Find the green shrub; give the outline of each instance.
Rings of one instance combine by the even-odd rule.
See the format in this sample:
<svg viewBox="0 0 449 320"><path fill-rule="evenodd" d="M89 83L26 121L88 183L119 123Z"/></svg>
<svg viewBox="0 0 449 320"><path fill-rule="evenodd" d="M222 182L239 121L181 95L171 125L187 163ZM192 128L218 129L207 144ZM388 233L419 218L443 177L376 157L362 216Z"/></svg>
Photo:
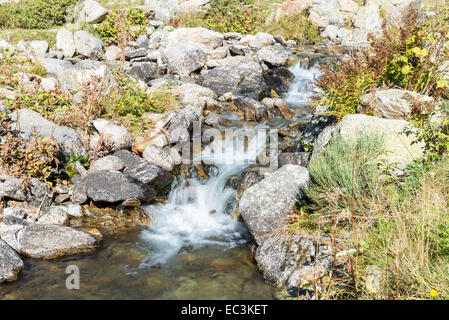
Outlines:
<svg viewBox="0 0 449 320"><path fill-rule="evenodd" d="M41 29L49 28L53 26L64 24L69 8L76 4L77 0L22 0L18 3L13 2L0 5L0 26L4 28L8 28Z"/></svg>
<svg viewBox="0 0 449 320"><path fill-rule="evenodd" d="M232 32L237 32L245 34L250 33L256 33L260 24L264 23L265 19L265 13L255 6L255 0L211 0L205 13L191 14L185 14L172 20L171 24L176 27L180 26L185 27L203 27L223 33Z"/></svg>
<svg viewBox="0 0 449 320"><path fill-rule="evenodd" d="M281 35L284 39L289 40L293 40L299 44L305 39L314 44L321 39L320 33L317 26L309 20L305 18L304 14L300 12L292 15L285 15L281 17L278 21L273 21L259 27L259 31L261 31L276 35Z"/></svg>
<svg viewBox="0 0 449 320"><path fill-rule="evenodd" d="M141 35L146 33L146 28L149 24L147 19L142 9L136 8L125 11L112 10L101 24L96 26L96 30L102 38L106 45L117 44L125 37L128 42L136 39Z"/></svg>
<svg viewBox="0 0 449 320"><path fill-rule="evenodd" d="M305 192L307 197L313 204L309 207L317 212L318 218L327 221L328 215L339 214L345 209L352 207L352 201L354 200L354 210L360 215L365 214L366 205L365 201L367 197L375 196L379 186L381 169L380 171L378 167L378 158L383 152L384 142L384 138L378 134L374 133L364 133L353 140L345 139L339 135L332 139L323 152L313 158L309 163L308 168L312 184Z"/></svg>

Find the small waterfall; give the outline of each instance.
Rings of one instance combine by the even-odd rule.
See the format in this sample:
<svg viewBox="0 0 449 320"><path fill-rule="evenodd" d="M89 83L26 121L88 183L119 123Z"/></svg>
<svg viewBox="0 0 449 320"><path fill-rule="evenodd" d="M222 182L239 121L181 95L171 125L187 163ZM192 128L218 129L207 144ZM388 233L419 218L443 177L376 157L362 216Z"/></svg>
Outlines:
<svg viewBox="0 0 449 320"><path fill-rule="evenodd" d="M242 223L233 220L232 215L236 207L236 203L232 201L235 197L235 190L226 186L228 177L238 174L249 165L247 160L256 158L261 146L265 143L265 136L263 142L258 135L249 141L246 150L237 151L243 144L241 135L246 129L234 130L234 135L228 135L222 140L216 139L204 149L200 159L216 166L209 173L210 177L205 183L194 178L186 179L178 178L179 184L172 189L166 203L148 206L146 209L152 214L153 220L150 228L141 232L141 237L148 245L149 253L148 258L143 261L142 265L153 266L163 264L176 255L185 251L209 245L217 245L227 248L231 248L246 242L247 229Z"/></svg>
<svg viewBox="0 0 449 320"><path fill-rule="evenodd" d="M288 92L283 95L284 101L292 108L304 108L307 102L309 102L311 97L313 96L313 92L316 88L314 84L314 79L319 77L320 73L320 70L317 65L309 67L300 63L298 63L288 68L295 76L295 78L289 87Z"/></svg>
<svg viewBox="0 0 449 320"><path fill-rule="evenodd" d="M178 184L174 185L166 203L147 206L146 208L151 214L153 219L150 227L142 232L140 236L147 245L148 257L142 262L142 266L152 266L163 265L176 255L209 245L220 246L224 248L231 248L243 244L247 241L248 232L243 223L233 220L232 215L236 207L235 196L235 190L227 186L228 177L238 174L249 166L248 160L255 159L266 140L264 136L257 136L244 144L240 134L249 128L244 127L239 129L235 128L234 135L215 140L204 148L200 159L214 166L209 178L206 182L193 178L186 179L178 178ZM314 88L313 81L320 74L317 67L307 68L299 63L290 68L296 77L284 99L290 106L303 108L305 103L310 100L311 92ZM256 129L264 126L259 124Z"/></svg>

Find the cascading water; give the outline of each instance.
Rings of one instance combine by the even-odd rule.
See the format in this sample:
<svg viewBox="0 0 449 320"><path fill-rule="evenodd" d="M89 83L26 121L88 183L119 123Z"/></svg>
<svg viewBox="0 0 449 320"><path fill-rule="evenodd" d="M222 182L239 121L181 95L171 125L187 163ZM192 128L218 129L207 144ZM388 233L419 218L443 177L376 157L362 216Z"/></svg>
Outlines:
<svg viewBox="0 0 449 320"><path fill-rule="evenodd" d="M284 101L292 108L304 108L308 102L310 102L313 92L316 88L314 84L314 80L320 76L320 68L316 65L309 67L299 62L288 69L295 75L295 78L289 87L288 92L283 95Z"/></svg>
<svg viewBox="0 0 449 320"><path fill-rule="evenodd" d="M1 288L0 298L33 299L124 299L269 299L273 298L274 289L265 282L253 260L253 256L245 243L249 237L245 226L231 217L236 206L235 191L228 184L229 177L238 174L251 164L245 163L259 153L261 145L266 143L265 137L261 136L246 143L246 152L230 152L234 140L226 136L203 147L202 160L214 163L209 169L209 179L194 178L178 179L165 203L146 207L153 217L150 228L118 235L104 237L101 248L92 255L82 255L54 261L27 260L23 276L17 281ZM292 108L302 109L311 96L313 77L318 75L318 69L297 64L290 69L297 76L284 98ZM81 290L67 290L65 286L67 264L76 264L82 271ZM240 128L250 124L235 122L235 126ZM230 119L237 120L231 114Z"/></svg>
<svg viewBox="0 0 449 320"><path fill-rule="evenodd" d="M201 153L201 160L215 166L211 171L209 179L205 182L192 178L186 180L182 179L179 184L170 192L167 203L149 206L145 208L153 215L152 225L149 229L142 232L141 236L149 245L149 257L143 261L143 265L153 266L166 263L171 258L180 253L208 245L218 245L223 247L230 248L246 242L247 231L244 225L240 222L233 220L232 215L237 205L231 201L235 198L235 190L226 186L228 177L238 174L248 166L248 162L255 159L265 142L265 136L257 135L249 141L247 148L243 150L245 128L233 130L233 134L228 135L223 139L216 139Z"/></svg>

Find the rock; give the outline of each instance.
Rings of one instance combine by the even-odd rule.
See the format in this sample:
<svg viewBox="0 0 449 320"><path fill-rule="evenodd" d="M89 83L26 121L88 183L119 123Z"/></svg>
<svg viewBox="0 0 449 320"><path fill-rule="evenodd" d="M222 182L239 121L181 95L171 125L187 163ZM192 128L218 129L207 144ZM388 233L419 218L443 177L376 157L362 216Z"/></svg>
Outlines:
<svg viewBox="0 0 449 320"><path fill-rule="evenodd" d="M77 218L81 218L83 216L83 212L82 207L78 204L69 204L67 205L59 207L63 210L71 217Z"/></svg>
<svg viewBox="0 0 449 320"><path fill-rule="evenodd" d="M227 57L229 53L229 48L227 47L218 47L210 53L207 54L209 60L210 59L223 59Z"/></svg>
<svg viewBox="0 0 449 320"><path fill-rule="evenodd" d="M86 57L91 58L96 58L100 57L103 53L104 44L101 40L91 35L85 31L76 31L74 37L76 52Z"/></svg>
<svg viewBox="0 0 449 320"><path fill-rule="evenodd" d="M295 152L291 153L280 153L278 157L278 164L279 168L280 168L286 165L298 165L304 167L306 167L310 156L310 152Z"/></svg>
<svg viewBox="0 0 449 320"><path fill-rule="evenodd" d="M24 48L21 48L25 51L29 51L32 55L43 58L47 52L49 47L48 42L44 40L32 40L34 41L26 42L21 42L24 44Z"/></svg>
<svg viewBox="0 0 449 320"><path fill-rule="evenodd" d="M38 220L39 223L44 223L58 225L68 225L69 223L69 218L67 212L59 207L53 206L49 208L49 209L42 213L41 217Z"/></svg>
<svg viewBox="0 0 449 320"><path fill-rule="evenodd" d="M241 176L241 179L239 183L238 190L238 194L242 194L243 192L249 188L262 180L263 180L263 176L260 175L258 171L244 171Z"/></svg>
<svg viewBox="0 0 449 320"><path fill-rule="evenodd" d="M167 42L167 47L171 47L176 46L180 43L186 41L193 42L201 48L215 49L222 46L224 37L220 33L204 28L200 27L198 28L179 28L175 30L168 35Z"/></svg>
<svg viewBox="0 0 449 320"><path fill-rule="evenodd" d="M22 229L19 233L19 249L21 254L34 258L47 259L53 259L63 256L89 252L98 246L98 242L95 238L88 234L68 227L49 224L33 224Z"/></svg>
<svg viewBox="0 0 449 320"><path fill-rule="evenodd" d="M337 0L317 0L319 1L314 1L313 5L310 11L308 19L312 22L319 27L324 29L327 25L332 24L338 26L342 26L344 22L344 18L340 10L340 6Z"/></svg>
<svg viewBox="0 0 449 320"><path fill-rule="evenodd" d="M124 169L125 165L125 163L119 158L115 156L109 155L107 156L99 159L94 162L91 166L88 172L91 173L96 171L100 171L104 170L108 171L112 170L116 171L120 171Z"/></svg>
<svg viewBox="0 0 449 320"><path fill-rule="evenodd" d="M299 189L305 186L309 180L309 175L306 168L295 165L285 165L258 183L254 185L245 191L242 196L239 203L239 211L249 230L259 245L268 234L276 230L284 228L288 224L290 217L290 211L298 198L300 190Z"/></svg>
<svg viewBox="0 0 449 320"><path fill-rule="evenodd" d="M114 153L114 155L121 159L125 164L125 168L124 173L133 178L136 179L142 183L145 184L154 189L160 194L162 194L169 191L171 184L173 180L173 176L169 172L162 168L156 165L151 164L135 155L129 151L125 150L121 150Z"/></svg>
<svg viewBox="0 0 449 320"><path fill-rule="evenodd" d="M1 222L0 225L0 238L5 242L13 249L17 252L19 251L18 242L18 238L17 238L20 230L21 230L26 226L23 224L10 224L6 222Z"/></svg>
<svg viewBox="0 0 449 320"><path fill-rule="evenodd" d="M384 139L384 144L385 154L380 155L378 161L393 168L395 173L399 173L412 161L419 159L423 156L423 152L424 142L419 142L415 143L417 129L412 127L406 120L386 119L359 114L349 115L344 117L331 133L332 138L339 133L345 139L353 140L361 134L380 134ZM405 130L409 131L409 135L404 134Z"/></svg>
<svg viewBox="0 0 449 320"><path fill-rule="evenodd" d="M54 91L56 88L58 84L58 80L56 78L52 77L48 77L46 78L42 78L40 84L43 90L47 92Z"/></svg>
<svg viewBox="0 0 449 320"><path fill-rule="evenodd" d="M234 105L244 112L244 119L247 121L255 121L259 122L268 119L268 111L266 107L260 102L254 99L247 97L235 97L233 101Z"/></svg>
<svg viewBox="0 0 449 320"><path fill-rule="evenodd" d="M326 146L332 138L336 127L336 125L330 125L326 127L325 127L318 136L313 145L313 150L311 158L315 157L323 152Z"/></svg>
<svg viewBox="0 0 449 320"><path fill-rule="evenodd" d="M74 56L75 52L76 51L74 38L72 32L64 28L61 28L58 32L56 36L56 48L63 51L65 59L66 58L71 58Z"/></svg>
<svg viewBox="0 0 449 320"><path fill-rule="evenodd" d="M235 66L221 66L204 72L195 78L197 83L203 86L211 89L220 96L221 95L231 92L237 96L245 96L260 100L269 95L269 89L264 79L262 67L256 62L246 59Z"/></svg>
<svg viewBox="0 0 449 320"><path fill-rule="evenodd" d="M63 126L59 126L47 120L35 111L28 109L22 109L11 113L11 119L14 123L14 127L20 130L20 131L27 140L37 132L42 137L53 137L58 143L62 151L67 157L71 154L85 155L86 151L79 137L73 129Z"/></svg>
<svg viewBox="0 0 449 320"><path fill-rule="evenodd" d="M40 60L40 61L44 67L45 67L47 72L57 77L61 74L65 72L70 70L74 70L78 69L78 68L68 61L51 58L45 58Z"/></svg>
<svg viewBox="0 0 449 320"><path fill-rule="evenodd" d="M234 40L239 41L243 36L242 34L235 32L228 32L223 35L224 40Z"/></svg>
<svg viewBox="0 0 449 320"><path fill-rule="evenodd" d="M169 171L173 170L175 164L174 161L168 152L163 149L163 148L151 144L150 143L145 150L142 155L144 159L150 163L150 164L154 164L165 169L165 170Z"/></svg>
<svg viewBox="0 0 449 320"><path fill-rule="evenodd" d="M105 48L105 59L109 61L112 61L117 60L121 57L122 53L122 49L121 49L118 47L113 45Z"/></svg>
<svg viewBox="0 0 449 320"><path fill-rule="evenodd" d="M125 51L125 57L128 61L133 59L146 56L148 53L148 49L143 48L140 48L136 49L129 49Z"/></svg>
<svg viewBox="0 0 449 320"><path fill-rule="evenodd" d="M207 57L201 47L196 44L192 42L187 41L183 41L175 45L169 46L162 52L162 58L165 63L167 63L169 72L175 74L183 75L187 75L202 68L206 63Z"/></svg>
<svg viewBox="0 0 449 320"><path fill-rule="evenodd" d="M82 3L81 8L77 22L78 23L91 23L93 24L102 22L106 17L108 13L108 10L107 10L100 5L97 1L91 0L84 0Z"/></svg>
<svg viewBox="0 0 449 320"><path fill-rule="evenodd" d="M282 67L271 69L265 74L265 80L268 86L272 89L277 93L284 93L288 92L288 88L293 81L295 76L288 68Z"/></svg>
<svg viewBox="0 0 449 320"><path fill-rule="evenodd" d="M17 280L19 275L23 268L24 264L17 252L15 251L2 240L0 240L0 283L8 282Z"/></svg>
<svg viewBox="0 0 449 320"><path fill-rule="evenodd" d="M363 30L367 32L372 32L376 33L382 31L382 26L383 20L380 16L380 5L375 2L371 2L364 6L360 7L360 8L355 16L354 21L354 26Z"/></svg>
<svg viewBox="0 0 449 320"><path fill-rule="evenodd" d="M85 183L83 179L80 175L76 175L72 177L73 188L71 198L72 203L77 204L81 204L85 203L88 199L86 191L86 187Z"/></svg>
<svg viewBox="0 0 449 320"><path fill-rule="evenodd" d="M215 92L208 88L192 83L185 83L179 86L178 90L180 101L183 105L200 106L204 106L208 98L211 99L216 99L217 95Z"/></svg>
<svg viewBox="0 0 449 320"><path fill-rule="evenodd" d="M257 52L257 58L261 61L265 62L271 66L284 66L287 62L290 52L290 50L284 48L283 46L279 45L272 45L270 46L266 46L261 49Z"/></svg>
<svg viewBox="0 0 449 320"><path fill-rule="evenodd" d="M12 200L22 201L26 200L26 196L25 192L22 187L22 179L17 178L9 176L0 176L0 200L6 197L7 198L14 199Z"/></svg>
<svg viewBox="0 0 449 320"><path fill-rule="evenodd" d="M132 144L132 137L126 128L122 125L118 126L107 120L103 119L95 119L92 123L95 128L99 133L101 135L110 142L112 150L115 151L131 148Z"/></svg>
<svg viewBox="0 0 449 320"><path fill-rule="evenodd" d="M338 2L340 6L340 11L342 12L343 16L349 18L353 16L357 13L359 9L359 5L355 2L351 0L338 0Z"/></svg>
<svg viewBox="0 0 449 320"><path fill-rule="evenodd" d="M76 69L66 71L62 73L58 76L58 79L62 88L67 90L76 91L80 89L83 85L88 84L92 82L94 78L101 79L100 84L106 92L111 88L115 87L116 83L114 77L111 72L107 64L101 62L88 60L83 60L75 65Z"/></svg>
<svg viewBox="0 0 449 320"><path fill-rule="evenodd" d="M130 76L138 80L141 80L145 82L149 82L149 81L157 78L161 73L161 72L157 63L151 62L137 62L132 65L132 66L129 71Z"/></svg>
<svg viewBox="0 0 449 320"><path fill-rule="evenodd" d="M321 34L324 38L327 38L331 40L331 41L335 41L338 35L339 29L337 26L333 25L328 25L325 29Z"/></svg>
<svg viewBox="0 0 449 320"><path fill-rule="evenodd" d="M11 45L10 43L3 39L0 39L0 49L2 49L6 51L7 52L12 53L16 50L15 46Z"/></svg>
<svg viewBox="0 0 449 320"><path fill-rule="evenodd" d="M415 92L401 89L387 89L385 90L378 90L373 94L367 94L361 98L361 102L362 106L368 109L378 116L389 119L407 119L412 110L413 101L418 101L422 104L433 102L433 98L425 95L421 95Z"/></svg>
<svg viewBox="0 0 449 320"><path fill-rule="evenodd" d="M179 4L179 11L183 14L194 14L202 11L201 7L209 3L210 0L186 0L188 1L184 1Z"/></svg>
<svg viewBox="0 0 449 320"><path fill-rule="evenodd" d="M272 45L276 42L275 41L273 36L267 33L260 32L255 35L249 35L244 37L240 39L240 43L244 45L247 45L252 48L259 49L263 48L263 47Z"/></svg>
<svg viewBox="0 0 449 320"><path fill-rule="evenodd" d="M155 19L163 21L167 21L174 16L174 15L177 10L179 5L179 1L177 0L145 0L145 5L155 13Z"/></svg>
<svg viewBox="0 0 449 320"><path fill-rule="evenodd" d="M96 202L116 203L124 201L128 199L137 199L147 201L153 200L154 196L148 188L137 180L127 176L118 171L95 171L97 172L90 173L85 180L87 197Z"/></svg>
<svg viewBox="0 0 449 320"><path fill-rule="evenodd" d="M187 106L185 108L171 112L168 116L167 120L168 120L165 126L168 139L170 144L174 144L178 143L182 144L190 142L190 135L189 133L194 121L198 121L203 112L203 108L196 106Z"/></svg>
<svg viewBox="0 0 449 320"><path fill-rule="evenodd" d="M297 0L295 1L285 1L280 4L279 5L276 9L267 19L267 20L272 22L275 21L279 21L280 18L284 16L288 16L296 14L301 12L311 7L312 5L312 1L310 0Z"/></svg>
<svg viewBox="0 0 449 320"><path fill-rule="evenodd" d="M290 235L289 234L272 234L265 239L256 250L255 258L258 266L262 273L265 280L270 284L278 286L286 285L290 289L313 284L330 272L332 264L330 255L331 251L329 247L302 236L296 235Z"/></svg>

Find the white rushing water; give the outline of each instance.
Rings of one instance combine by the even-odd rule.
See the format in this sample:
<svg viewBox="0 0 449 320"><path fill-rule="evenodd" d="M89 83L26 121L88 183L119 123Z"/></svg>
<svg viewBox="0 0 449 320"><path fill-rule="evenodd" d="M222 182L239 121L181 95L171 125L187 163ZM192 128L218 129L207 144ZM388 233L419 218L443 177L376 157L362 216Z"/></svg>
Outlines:
<svg viewBox="0 0 449 320"><path fill-rule="evenodd" d="M180 178L180 184L171 191L165 204L150 205L146 208L152 215L153 219L150 228L141 232L141 237L148 245L149 253L148 258L143 261L143 265L151 266L164 264L176 255L190 249L194 249L208 245L217 245L227 248L231 248L246 242L245 237L247 231L245 226L240 222L233 220L232 214L237 204L232 201L235 196L235 190L226 186L227 178L240 172L248 166L247 159L255 159L261 146L265 144L265 137L259 136L250 140L245 151L241 151L243 143L239 135L244 129L235 131L234 137L227 135L225 139L215 140L202 151L202 160L215 164L215 170L211 170L209 179L205 182L192 178L185 180Z"/></svg>
<svg viewBox="0 0 449 320"><path fill-rule="evenodd" d="M300 63L298 63L288 68L295 76L295 78L289 87L288 92L283 95L283 99L290 107L295 108L303 108L313 95L313 92L316 88L314 84L314 79L320 77L320 71L318 65L313 66L309 68L308 66Z"/></svg>

